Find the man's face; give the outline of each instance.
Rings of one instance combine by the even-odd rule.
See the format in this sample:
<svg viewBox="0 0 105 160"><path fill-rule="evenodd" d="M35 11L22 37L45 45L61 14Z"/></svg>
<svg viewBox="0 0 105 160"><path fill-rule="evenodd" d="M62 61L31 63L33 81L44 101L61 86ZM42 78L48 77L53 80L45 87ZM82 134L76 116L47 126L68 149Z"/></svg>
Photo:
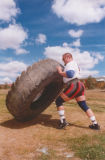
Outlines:
<svg viewBox="0 0 105 160"><path fill-rule="evenodd" d="M64 64L66 64L71 61L71 58L68 56L64 56L66 57L63 57Z"/></svg>

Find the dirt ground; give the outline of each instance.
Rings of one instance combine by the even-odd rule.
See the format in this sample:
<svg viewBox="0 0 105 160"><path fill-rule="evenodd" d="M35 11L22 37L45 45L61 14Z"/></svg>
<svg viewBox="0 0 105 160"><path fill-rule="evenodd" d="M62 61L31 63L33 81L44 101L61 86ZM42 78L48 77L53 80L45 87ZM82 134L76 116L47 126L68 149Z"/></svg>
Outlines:
<svg viewBox="0 0 105 160"><path fill-rule="evenodd" d="M61 130L57 129L57 128L59 121L59 117L57 113L56 108L54 103L50 106L41 114L36 118L30 121L22 123L15 120L11 114L10 114L6 108L5 103L5 98L8 91L6 90L0 90L1 101L0 118L0 160L38 160L40 159L44 160L43 156L41 159L41 156L42 153L47 155L49 151L53 155L54 153L51 152L56 152L57 156L65 157L65 160L67 159L74 160L80 160L80 159L74 156L72 151L68 150L67 146L62 141L62 137L78 137L84 134L91 135L103 133L105 133L105 111L99 112L95 112L96 117L99 122L101 126L101 130L99 131L94 131L89 129L88 126L90 123L89 119L86 117L84 112L77 106L75 108L75 103L74 100L70 102L72 106L74 103L74 107L69 107L69 103L65 104L66 112L66 116L71 125L66 128L68 129L64 130ZM105 91L93 90L89 91L86 91L87 98L87 102L90 106L94 104L95 102L99 106L103 105L104 107L105 105ZM54 160L52 156L51 160Z"/></svg>

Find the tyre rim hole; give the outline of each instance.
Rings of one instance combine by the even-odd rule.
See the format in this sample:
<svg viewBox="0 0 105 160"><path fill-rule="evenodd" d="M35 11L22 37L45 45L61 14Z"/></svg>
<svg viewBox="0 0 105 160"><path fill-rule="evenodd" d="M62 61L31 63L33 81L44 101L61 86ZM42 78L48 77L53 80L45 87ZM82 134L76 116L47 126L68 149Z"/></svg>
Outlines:
<svg viewBox="0 0 105 160"><path fill-rule="evenodd" d="M44 90L43 88L37 95L34 99L33 102L34 102L40 98Z"/></svg>

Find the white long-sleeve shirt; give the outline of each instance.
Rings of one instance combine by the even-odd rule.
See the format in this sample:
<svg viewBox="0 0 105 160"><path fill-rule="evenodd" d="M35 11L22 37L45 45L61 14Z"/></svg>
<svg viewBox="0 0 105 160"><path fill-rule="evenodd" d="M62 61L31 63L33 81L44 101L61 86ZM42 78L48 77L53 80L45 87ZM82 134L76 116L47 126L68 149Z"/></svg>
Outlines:
<svg viewBox="0 0 105 160"><path fill-rule="evenodd" d="M63 78L64 83L66 83L71 80L77 78L81 77L80 76L80 72L79 68L77 64L73 59L72 61L71 61L68 63L66 65L64 69L64 72L70 71L74 71L72 72L74 73L72 78L68 78L64 77Z"/></svg>

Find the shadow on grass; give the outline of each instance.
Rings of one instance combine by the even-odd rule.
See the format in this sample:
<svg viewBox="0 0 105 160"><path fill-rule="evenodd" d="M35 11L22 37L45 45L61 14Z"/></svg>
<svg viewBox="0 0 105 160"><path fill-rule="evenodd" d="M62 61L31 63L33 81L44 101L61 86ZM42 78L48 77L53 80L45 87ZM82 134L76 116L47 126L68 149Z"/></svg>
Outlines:
<svg viewBox="0 0 105 160"><path fill-rule="evenodd" d="M38 117L33 119L33 120L25 122L20 122L15 119L8 120L4 122L0 123L1 126L13 129L18 129L25 128L30 126L39 124L42 125L53 128L57 128L56 129L58 128L59 120L57 119L51 119L52 117L52 115L44 114L40 114ZM86 127L78 125L72 123L71 122L69 126L71 126L69 127L73 126L75 127L87 129L89 127Z"/></svg>
<svg viewBox="0 0 105 160"><path fill-rule="evenodd" d="M58 125L59 121L58 119L51 119L52 117L52 115L44 114L40 114L40 115L33 119L29 121L23 122L17 121L16 119L12 119L5 121L1 123L0 124L0 125L8 128L17 129L25 128L30 126L38 124L51 127L57 128L57 123Z"/></svg>

